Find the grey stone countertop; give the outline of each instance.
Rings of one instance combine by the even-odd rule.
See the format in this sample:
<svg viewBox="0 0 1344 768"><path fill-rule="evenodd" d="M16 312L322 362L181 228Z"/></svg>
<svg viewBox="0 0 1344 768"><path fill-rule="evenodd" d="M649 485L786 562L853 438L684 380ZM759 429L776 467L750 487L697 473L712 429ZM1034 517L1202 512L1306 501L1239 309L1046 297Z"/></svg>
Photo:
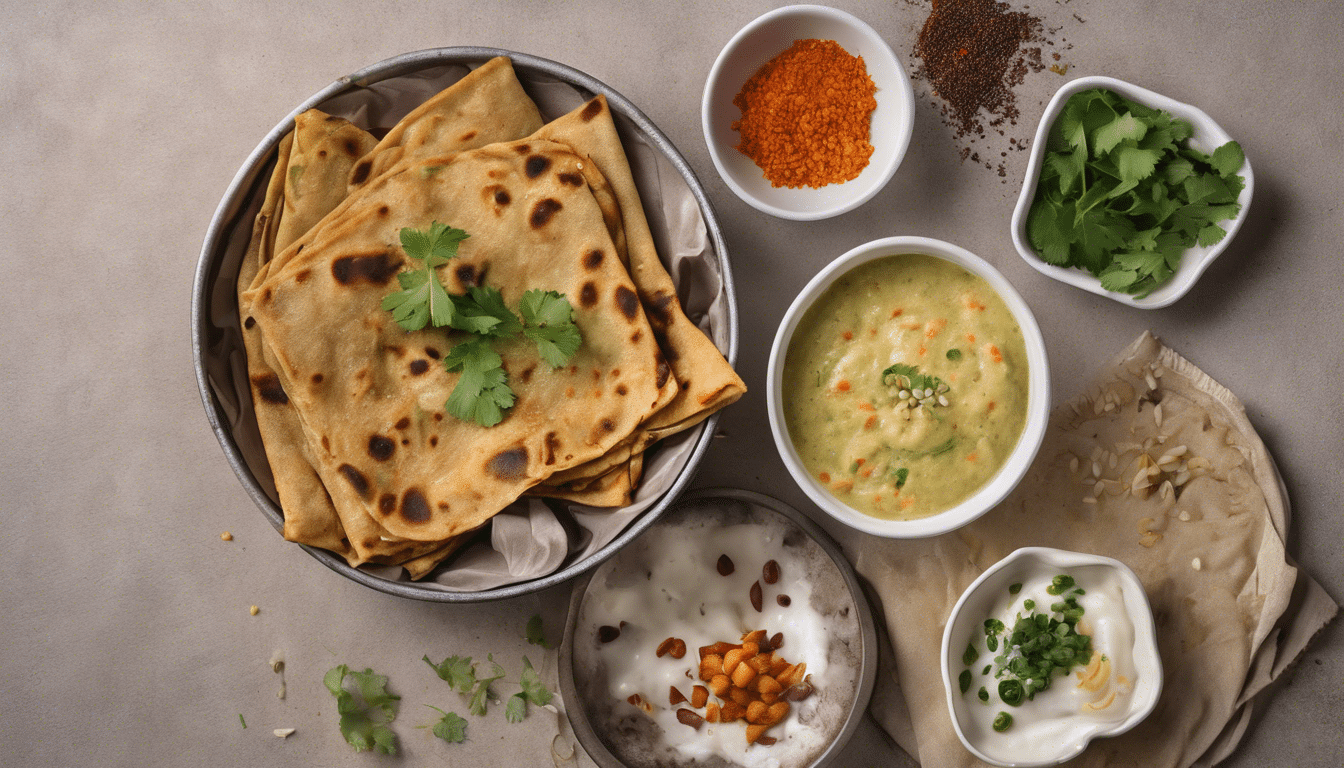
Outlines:
<svg viewBox="0 0 1344 768"><path fill-rule="evenodd" d="M926 81L916 78L916 126L908 155L889 185L865 206L837 218L806 224L774 219L742 203L715 173L701 134L699 104L708 69L731 34L775 4L764 2L533 2L109 3L55 1L0 9L0 102L3 106L0 232L10 266L4 296L0 485L4 490L0 659L10 703L0 714L0 752L37 765L369 765L390 759L352 751L340 738L322 673L341 662L386 673L403 699L397 728L406 764L547 766L559 721L544 711L515 726L498 711L470 719L467 743L446 745L421 728L439 717L425 703L465 713L465 705L425 668L420 656L494 656L516 677L524 653L553 680L556 653L525 644L522 627L540 613L555 640L564 617L568 586L488 605L431 605L380 594L337 576L275 534L236 480L205 420L193 373L189 321L191 286L205 229L234 173L262 137L299 102L342 75L404 51L479 44L535 54L589 72L640 106L680 149L705 186L722 223L737 286L741 324L737 366L751 392L724 413L694 486L730 486L763 492L814 512L774 452L765 413L765 370L775 328L795 293L829 260L860 243L898 233L954 241L997 266L1030 303L1046 337L1056 402L1147 328L1241 397L1282 472L1294 507L1289 553L1337 598L1344 595L1344 493L1340 263L1344 189L1344 5L1330 0L1012 0L1044 19L1069 74L1034 72L1014 89L1021 117L971 146L942 122ZM1110 74L1203 108L1237 138L1254 164L1257 188L1246 226L1191 293L1170 308L1142 312L1036 274L1013 250L1007 227L1027 161L1026 143L1051 93L1075 74ZM1278 684L1227 766L1337 766L1344 751L1344 629L1335 621ZM835 3L873 25L909 68L928 0ZM870 721L845 752L844 766L912 765ZM286 697L267 662L278 649L286 654ZM987 163L961 157L968 146Z"/></svg>

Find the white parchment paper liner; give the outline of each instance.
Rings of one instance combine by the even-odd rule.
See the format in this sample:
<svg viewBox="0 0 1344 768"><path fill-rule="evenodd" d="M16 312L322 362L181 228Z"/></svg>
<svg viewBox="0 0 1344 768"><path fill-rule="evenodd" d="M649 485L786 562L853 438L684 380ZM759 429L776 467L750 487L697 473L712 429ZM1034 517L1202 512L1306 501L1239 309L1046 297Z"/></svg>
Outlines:
<svg viewBox="0 0 1344 768"><path fill-rule="evenodd" d="M518 501L493 521L489 543L475 543L419 585L454 591L480 591L542 577L596 552L657 501L682 473L703 427L699 426L664 440L645 456L644 476L631 505L614 509L556 503L575 524L566 526L546 503L531 498ZM729 346L728 301L706 226L693 193L678 170L631 120L613 111L659 254L675 282L684 311L725 354ZM272 475L257 431L250 398L237 396L250 391L233 290L237 273L270 172L263 172L227 241L219 273L211 287L211 321L221 336L210 347L205 364L210 382L223 407L242 456L262 487L278 506ZM466 65L434 66L346 92L317 105L323 111L346 118L378 136L395 125L401 116L470 72ZM589 95L564 82L518 69L517 75L547 121L563 115L585 102ZM389 580L409 580L401 567L362 566L364 570Z"/></svg>
<svg viewBox="0 0 1344 768"><path fill-rule="evenodd" d="M1027 478L1005 502L978 521L953 533L927 540L891 541L868 537L856 542L858 569L880 597L891 642L870 711L899 744L926 768L981 766L954 734L944 696L939 657L941 636L952 605L977 574L1020 546L1041 545L1111 556L1131 566L1143 582L1154 611L1166 681L1157 710L1130 733L1097 741L1069 765L1171 768L1212 765L1230 755L1244 733L1259 693L1300 655L1312 638L1339 609L1316 581L1289 561L1284 548L1289 522L1287 496L1271 458L1234 395L1146 332L1111 363L1088 392L1054 410L1045 442ZM1125 451L1112 467L1109 452L1165 436L1148 451L1155 458L1179 445L1212 461L1213 470L1187 483L1181 495L1153 493L1143 501L1109 485L1094 504L1083 500L1095 494L1094 460L1103 478L1131 479L1136 451ZM1145 547L1143 532L1159 534L1161 538ZM1163 406L1161 425L1157 424L1155 399Z"/></svg>

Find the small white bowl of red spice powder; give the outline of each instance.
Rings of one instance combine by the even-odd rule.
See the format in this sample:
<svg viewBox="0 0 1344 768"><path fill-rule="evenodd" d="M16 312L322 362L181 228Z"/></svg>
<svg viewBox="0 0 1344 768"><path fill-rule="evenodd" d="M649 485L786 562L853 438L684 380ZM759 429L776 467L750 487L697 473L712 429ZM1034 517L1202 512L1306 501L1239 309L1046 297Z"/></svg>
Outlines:
<svg viewBox="0 0 1344 768"><path fill-rule="evenodd" d="M892 178L906 151L913 131L914 100L909 78L889 45L868 25L849 13L825 6L799 5L777 9L757 18L733 36L717 58L707 78L702 105L702 124L711 157L723 180L743 201L772 216L801 221L825 219L850 211L874 197Z"/></svg>

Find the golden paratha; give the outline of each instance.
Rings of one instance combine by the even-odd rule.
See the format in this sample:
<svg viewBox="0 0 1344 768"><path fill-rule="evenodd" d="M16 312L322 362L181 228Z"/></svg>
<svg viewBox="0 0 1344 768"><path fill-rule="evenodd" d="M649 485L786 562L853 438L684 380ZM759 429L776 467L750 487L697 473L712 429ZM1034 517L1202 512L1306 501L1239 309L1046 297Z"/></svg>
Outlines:
<svg viewBox="0 0 1344 768"><path fill-rule="evenodd" d="M589 182L596 169L561 144L528 139L450 155L400 163L355 193L307 236L309 244L247 294L284 387L297 408L319 463L341 478L341 493L332 492L339 510L347 491L359 499L361 509L393 534L422 541L440 540L475 528L528 489L559 471L599 457L625 438L666 400L672 381L630 278L615 255L611 233ZM517 400L504 422L489 429L444 415L443 405L460 375L447 373L438 361L457 341L441 328L405 333L380 306L398 271L409 267L397 244L401 227L426 228L436 219L469 232L456 259L440 269L444 284L455 294L483 281L497 288L512 307L528 289L555 290L570 297L585 342L568 367L554 370L540 361L534 347L520 340L499 345Z"/></svg>

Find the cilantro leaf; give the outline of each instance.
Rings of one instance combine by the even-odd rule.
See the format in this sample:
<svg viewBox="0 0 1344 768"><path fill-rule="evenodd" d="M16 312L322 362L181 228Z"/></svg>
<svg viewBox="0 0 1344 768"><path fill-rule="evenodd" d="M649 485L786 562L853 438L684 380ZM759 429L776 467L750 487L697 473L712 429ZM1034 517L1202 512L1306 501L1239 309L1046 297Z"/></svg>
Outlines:
<svg viewBox="0 0 1344 768"><path fill-rule="evenodd" d="M511 696L506 703L505 716L507 721L511 723L516 723L522 721L527 715L527 702L522 692Z"/></svg>
<svg viewBox="0 0 1344 768"><path fill-rule="evenodd" d="M1093 152L1099 154L1109 153L1122 142L1126 140L1136 142L1143 139L1147 133L1149 128L1148 124L1135 117L1129 111L1097 130L1093 148Z"/></svg>
<svg viewBox="0 0 1344 768"><path fill-rule="evenodd" d="M453 689L461 693L467 693L476 682L475 670L470 657L452 656L446 658L436 666L426 654L422 659L433 668L439 677L450 684Z"/></svg>
<svg viewBox="0 0 1344 768"><path fill-rule="evenodd" d="M1230 141L1216 149L1210 157L1210 163L1216 172L1225 177L1234 175L1245 162L1244 152L1236 141Z"/></svg>
<svg viewBox="0 0 1344 768"><path fill-rule="evenodd" d="M532 616L528 621L525 628L525 637L528 643L541 646L548 649L553 647L546 639L544 632L542 617L538 614Z"/></svg>
<svg viewBox="0 0 1344 768"><path fill-rule="evenodd" d="M487 339L478 337L455 346L445 355L443 365L448 372L461 370L462 374L444 406L450 414L465 421L474 421L484 427L491 427L503 420L503 410L512 406L515 399L502 366L502 358L491 348Z"/></svg>
<svg viewBox="0 0 1344 768"><path fill-rule="evenodd" d="M396 736L387 725L396 718L399 697L386 691L387 678L367 668L362 672L353 672L343 663L324 674L324 684L337 700L337 711L340 716L339 727L343 736L357 751L372 750L391 755L396 754ZM353 679L358 696L344 685L347 675Z"/></svg>
<svg viewBox="0 0 1344 768"><path fill-rule="evenodd" d="M522 327L517 317L507 307L499 290L489 286L471 286L466 295L455 297L456 313L452 327L480 335L500 338L515 335L521 331Z"/></svg>
<svg viewBox="0 0 1344 768"><path fill-rule="evenodd" d="M523 332L526 337L534 341L542 358L554 368L564 365L577 351L582 342L580 331L573 321L573 308L563 295L553 291L529 290L523 295L519 308L524 324Z"/></svg>
<svg viewBox="0 0 1344 768"><path fill-rule="evenodd" d="M430 705L425 705L443 714L442 718L433 725L432 732L435 736L449 743L461 743L465 741L467 721L455 713L451 712L446 712Z"/></svg>
<svg viewBox="0 0 1344 768"><path fill-rule="evenodd" d="M492 683L504 677L505 671L500 665L494 662L491 654L489 658L492 669L491 676L478 679L472 690L468 707L469 713L481 716L486 714L489 701L495 699L496 697L491 687Z"/></svg>
<svg viewBox="0 0 1344 768"><path fill-rule="evenodd" d="M404 330L413 331L422 329L431 322L436 326L446 326L452 323L454 315L454 303L439 280L435 269L447 263L456 256L459 243L469 237L465 231L449 227L436 221L425 231L405 227L399 231L400 242L408 257L424 262L421 270L397 274L398 281L403 290L384 297L381 305L383 309L392 312L395 320Z"/></svg>
<svg viewBox="0 0 1344 768"><path fill-rule="evenodd" d="M520 684L522 688L522 696L529 702L538 706L544 706L552 700L553 694L542 681L532 666L528 658L524 655L523 660L524 665L520 680Z"/></svg>

